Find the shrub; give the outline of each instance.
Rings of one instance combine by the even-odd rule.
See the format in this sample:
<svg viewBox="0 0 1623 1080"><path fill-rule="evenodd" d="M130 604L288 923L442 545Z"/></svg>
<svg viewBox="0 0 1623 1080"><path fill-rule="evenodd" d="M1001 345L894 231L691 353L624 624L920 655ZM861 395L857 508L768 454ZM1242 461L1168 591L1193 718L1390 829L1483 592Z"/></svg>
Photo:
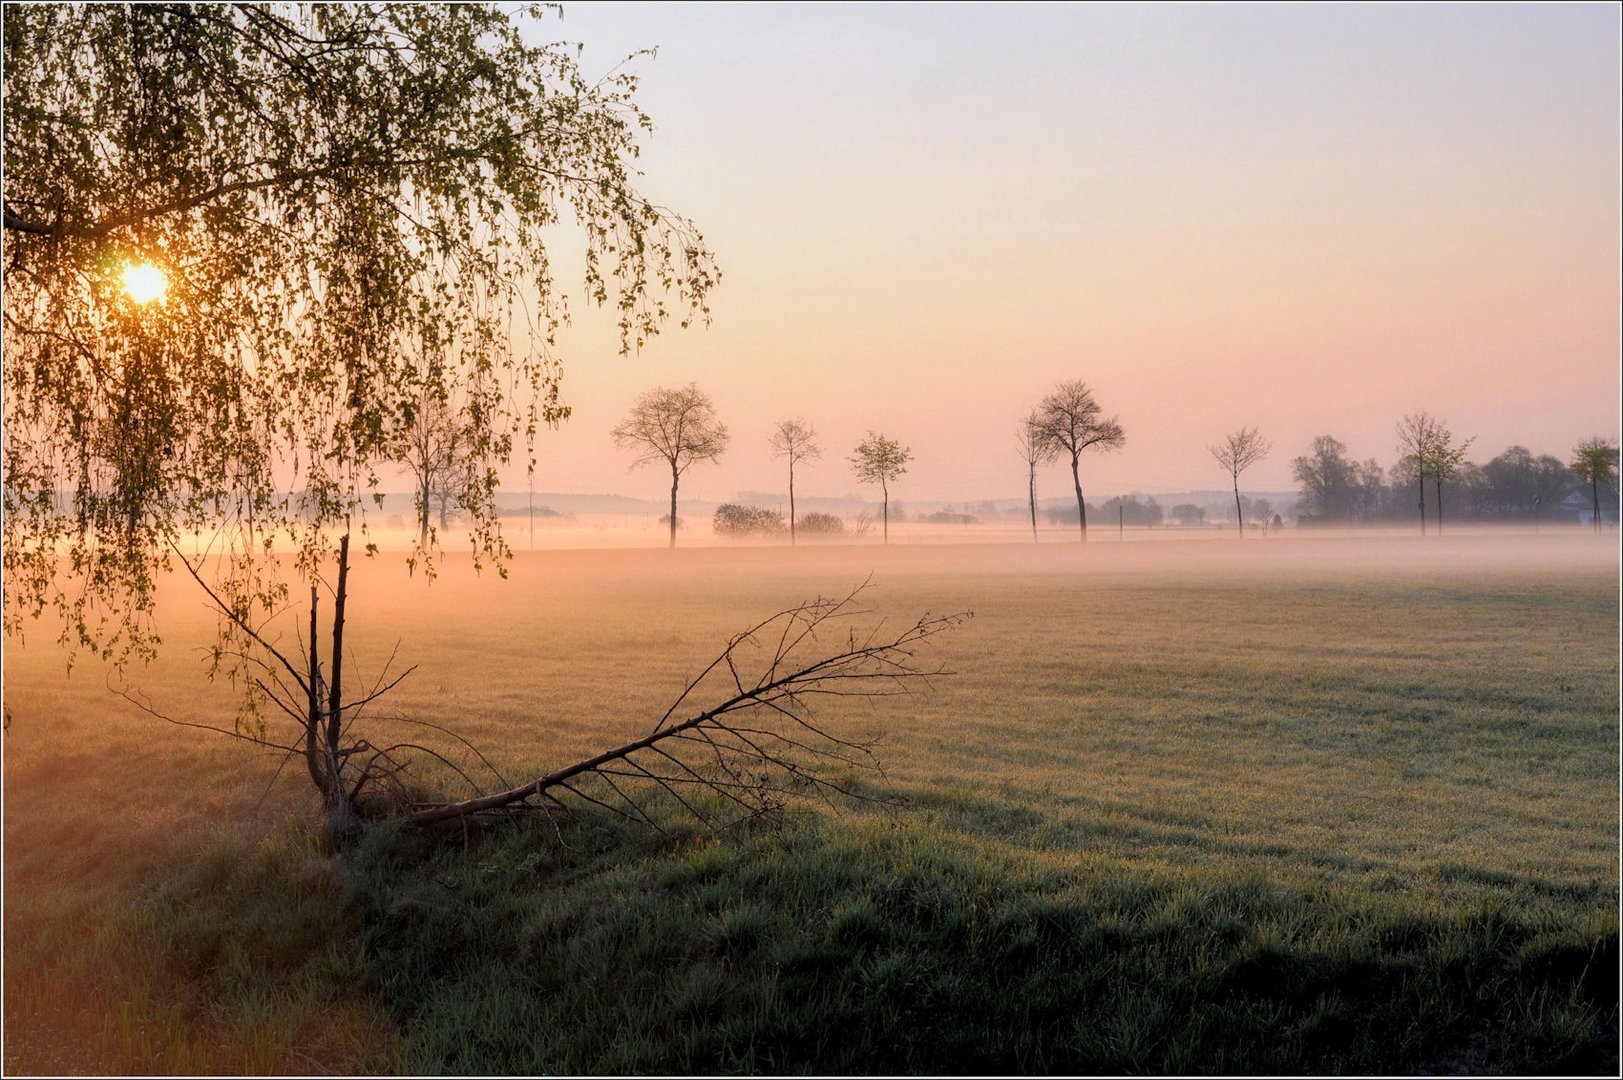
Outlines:
<svg viewBox="0 0 1623 1080"><path fill-rule="evenodd" d="M737 537L777 535L786 531L787 526L781 513L762 507L729 503L719 505L714 512L713 527L718 535Z"/></svg>
<svg viewBox="0 0 1623 1080"><path fill-rule="evenodd" d="M818 512L812 512L800 517L797 522L797 532L809 535L837 535L845 533L844 521L836 515Z"/></svg>
<svg viewBox="0 0 1623 1080"><path fill-rule="evenodd" d="M975 515L942 510L928 514L923 519L926 523L937 524L947 524L966 525L978 523L978 519Z"/></svg>

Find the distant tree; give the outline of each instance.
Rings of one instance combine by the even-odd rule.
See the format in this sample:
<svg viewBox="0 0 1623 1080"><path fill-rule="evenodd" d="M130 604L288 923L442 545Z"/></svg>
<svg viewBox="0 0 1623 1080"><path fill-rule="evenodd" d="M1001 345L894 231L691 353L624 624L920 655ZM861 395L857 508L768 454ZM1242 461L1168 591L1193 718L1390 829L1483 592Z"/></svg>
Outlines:
<svg viewBox="0 0 1623 1080"><path fill-rule="evenodd" d="M1536 457L1525 447L1511 446L1481 467L1481 509L1485 513L1497 516L1532 516L1538 507L1547 504L1553 507L1570 489L1574 477L1570 468L1558 458L1547 454Z"/></svg>
<svg viewBox="0 0 1623 1080"><path fill-rule="evenodd" d="M1038 466L1056 460L1058 448L1044 439L1040 428L1038 411L1033 410L1021 421L1016 434L1016 445L1028 467L1028 501L1034 542L1038 541L1037 522L1037 506L1035 492L1035 478Z"/></svg>
<svg viewBox="0 0 1623 1080"><path fill-rule="evenodd" d="M831 514L819 512L812 512L807 514L801 522L801 529L809 535L837 535L844 532L844 524L841 518Z"/></svg>
<svg viewBox="0 0 1623 1080"><path fill-rule="evenodd" d="M1065 454L1069 456L1078 508L1081 541L1087 540L1086 506L1079 477L1079 458L1081 453L1092 446L1105 451L1119 449L1125 442L1124 431L1115 416L1106 420L1089 387L1082 381L1067 381L1058 385L1053 393L1044 398L1036 411L1039 443L1056 455Z"/></svg>
<svg viewBox="0 0 1623 1080"><path fill-rule="evenodd" d="M637 453L632 469L654 461L664 461L671 470L669 547L674 548L676 543L678 485L682 474L695 463L717 461L727 447L729 436L726 426L718 421L712 399L694 384L678 389L656 388L641 395L625 420L613 430L612 436L617 446Z"/></svg>
<svg viewBox="0 0 1623 1080"><path fill-rule="evenodd" d="M1244 521L1238 484L1238 477L1243 471L1264 458L1271 449L1271 444L1260 436L1258 429L1242 427L1239 431L1228 435L1222 443L1208 448L1215 460L1230 474L1234 492L1239 536L1243 538Z"/></svg>
<svg viewBox="0 0 1623 1080"><path fill-rule="evenodd" d="M792 546L796 541L796 523L794 489L794 474L796 464L802 461L819 460L822 455L822 449L816 441L816 430L797 418L780 421L769 440L773 459L787 458L789 467L789 529Z"/></svg>
<svg viewBox="0 0 1623 1080"><path fill-rule="evenodd" d="M1351 515L1354 489L1356 485L1358 465L1345 457L1345 444L1325 434L1314 439L1310 454L1293 459L1293 473L1300 486L1300 504L1308 519L1345 520Z"/></svg>
<svg viewBox="0 0 1623 1080"><path fill-rule="evenodd" d="M1430 463L1432 443L1439 422L1428 413L1422 412L1406 415L1397 426L1400 453L1404 459L1412 461L1416 469L1416 480L1419 499L1418 503L1422 535L1426 535L1426 523L1424 489L1425 476Z"/></svg>
<svg viewBox="0 0 1623 1080"><path fill-rule="evenodd" d="M1457 445L1453 442L1455 436L1444 421L1437 420L1432 430L1427 456L1437 494L1437 516L1438 534L1442 534L1443 494L1443 484L1458 477L1465 463L1465 455L1475 437L1469 437Z"/></svg>
<svg viewBox="0 0 1623 1080"><path fill-rule="evenodd" d="M719 535L736 537L781 535L787 529L781 512L758 506L725 503L718 506L713 513L713 529Z"/></svg>
<svg viewBox="0 0 1623 1080"><path fill-rule="evenodd" d="M1574 456L1570 467L1575 475L1591 486L1593 523L1598 532L1601 527L1600 487L1604 482L1609 490L1613 476L1617 476L1619 461L1619 447L1615 442L1595 435L1576 444L1573 452Z"/></svg>
<svg viewBox="0 0 1623 1080"><path fill-rule="evenodd" d="M911 457L910 449L883 435L869 430L866 438L855 449L849 459L859 482L879 484L882 489L884 542L888 545L888 522L889 514L888 483L904 474Z"/></svg>
<svg viewBox="0 0 1623 1080"><path fill-rule="evenodd" d="M1386 472L1375 459L1371 458L1361 463L1353 463L1352 484L1350 491L1350 515L1361 521L1369 521L1378 516L1387 494Z"/></svg>
<svg viewBox="0 0 1623 1080"><path fill-rule="evenodd" d="M418 527L418 545L421 552L429 551L432 541L430 523L433 510L437 507L439 528L443 532L447 527L453 506L477 497L482 473L475 458L477 442L463 421L461 412L451 406L444 395L425 390L410 407L403 409L404 435L400 442L400 460L410 473L414 483L414 501Z"/></svg>
<svg viewBox="0 0 1623 1080"><path fill-rule="evenodd" d="M1204 520L1205 514L1204 509L1196 505L1186 503L1173 506L1169 515L1176 521L1183 525L1198 524Z"/></svg>

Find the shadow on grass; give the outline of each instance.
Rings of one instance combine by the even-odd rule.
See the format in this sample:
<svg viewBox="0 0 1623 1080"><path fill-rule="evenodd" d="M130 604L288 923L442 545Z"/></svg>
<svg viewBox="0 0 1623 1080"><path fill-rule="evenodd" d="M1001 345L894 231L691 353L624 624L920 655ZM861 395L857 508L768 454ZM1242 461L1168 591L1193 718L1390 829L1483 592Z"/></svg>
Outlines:
<svg viewBox="0 0 1623 1080"><path fill-rule="evenodd" d="M1450 908L1352 889L1304 891L1240 869L1197 880L1104 859L1085 876L1044 862L1022 847L977 844L913 816L816 815L747 824L713 837L674 824L669 838L584 813L557 838L547 826L411 837L377 829L340 861L289 844L194 859L146 897L144 923L222 1011L244 1014L278 992L305 1002L366 1000L392 1020L393 1046L351 1066L426 1073L647 1072L1335 1072L1482 1071L1604 1073L1616 1071L1618 935L1615 905L1564 897Z"/></svg>

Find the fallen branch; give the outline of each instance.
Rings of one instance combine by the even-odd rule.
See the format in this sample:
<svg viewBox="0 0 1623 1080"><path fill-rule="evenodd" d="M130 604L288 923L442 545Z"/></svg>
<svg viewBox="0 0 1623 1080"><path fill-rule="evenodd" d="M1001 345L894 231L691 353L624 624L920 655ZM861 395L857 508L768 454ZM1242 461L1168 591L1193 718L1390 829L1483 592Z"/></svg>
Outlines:
<svg viewBox="0 0 1623 1080"><path fill-rule="evenodd" d="M869 585L866 581L840 600L819 599L781 611L731 639L721 654L690 683L650 734L519 785L457 801L418 806L397 819L407 825L422 826L516 806L561 789L633 820L654 824L637 798L626 790L629 781L663 790L701 821L709 818L678 792L679 785L707 789L753 816L772 810L793 792L862 798L850 784L822 773L829 768L881 771L870 744L843 736L813 718L811 698L875 698L910 692L945 670L920 666L918 646L969 618L968 613L922 618L893 636L881 636L882 621L860 636L851 628L833 652L817 657L811 651L842 623L866 613L856 608L857 597ZM719 681L730 693L718 704L673 723L681 707L711 683ZM599 798L582 792L580 783L590 777L608 788Z"/></svg>

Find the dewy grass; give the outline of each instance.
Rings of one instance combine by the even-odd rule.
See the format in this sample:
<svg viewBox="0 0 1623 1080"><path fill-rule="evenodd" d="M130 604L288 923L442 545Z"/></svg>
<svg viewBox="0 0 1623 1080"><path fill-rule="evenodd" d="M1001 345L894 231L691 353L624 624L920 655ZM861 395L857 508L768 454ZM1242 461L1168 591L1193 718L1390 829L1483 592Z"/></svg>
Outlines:
<svg viewBox="0 0 1623 1080"><path fill-rule="evenodd" d="M1536 558L1457 540L1447 549L1392 545L1379 563L1326 558L1307 541L1194 565L1139 563L1101 552L890 553L879 615L974 607L978 615L944 650L955 675L930 695L840 718L852 731L881 731L895 809L812 809L707 835L655 801L669 838L581 809L574 820L406 835L379 829L341 857L322 850L298 818L299 789L284 778L264 805L262 767L137 720L94 715L99 687L74 689L32 658L7 657L7 700L20 717L6 741L6 1067L14 1072L52 1063L129 1071L712 1072L1615 1072L1618 1028L1617 601L1614 566L1549 547ZM400 708L467 731L512 772L559 760L641 725L726 632L779 601L850 584L850 553L614 554L504 591L453 578L411 598L369 597L372 613L433 658ZM59 728L32 723L28 701L48 695ZM142 810L123 820L93 812L115 796Z"/></svg>

